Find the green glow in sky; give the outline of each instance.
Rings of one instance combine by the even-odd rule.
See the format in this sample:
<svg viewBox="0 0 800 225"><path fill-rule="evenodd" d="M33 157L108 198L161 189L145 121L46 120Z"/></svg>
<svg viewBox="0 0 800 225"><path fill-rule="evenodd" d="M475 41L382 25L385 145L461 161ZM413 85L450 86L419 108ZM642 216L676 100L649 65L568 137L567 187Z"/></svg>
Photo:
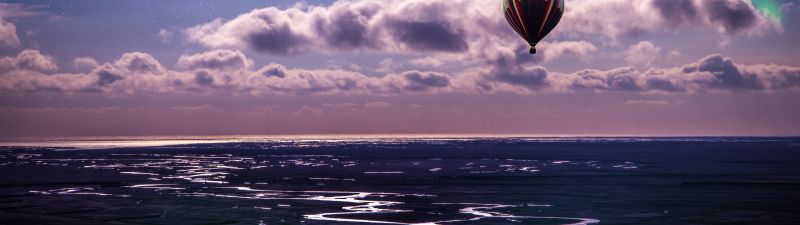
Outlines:
<svg viewBox="0 0 800 225"><path fill-rule="evenodd" d="M777 0L752 0L753 5L758 9L763 12L773 17L779 21L781 21L783 14L780 8L780 5Z"/></svg>

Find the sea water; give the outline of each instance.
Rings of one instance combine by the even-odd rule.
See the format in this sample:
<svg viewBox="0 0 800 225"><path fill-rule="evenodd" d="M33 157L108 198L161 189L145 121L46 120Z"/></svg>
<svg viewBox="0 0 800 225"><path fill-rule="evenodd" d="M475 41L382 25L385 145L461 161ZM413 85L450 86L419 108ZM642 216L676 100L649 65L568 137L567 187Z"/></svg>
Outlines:
<svg viewBox="0 0 800 225"><path fill-rule="evenodd" d="M800 138L785 137L592 137L418 136L325 136L133 138L105 138L2 141L0 149L0 224L389 224L766 224L800 224Z"/></svg>

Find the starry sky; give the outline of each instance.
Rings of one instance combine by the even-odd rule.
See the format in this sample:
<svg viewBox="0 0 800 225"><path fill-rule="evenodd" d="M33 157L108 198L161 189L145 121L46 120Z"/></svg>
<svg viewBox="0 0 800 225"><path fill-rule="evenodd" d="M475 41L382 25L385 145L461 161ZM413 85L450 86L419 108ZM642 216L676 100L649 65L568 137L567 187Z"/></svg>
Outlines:
<svg viewBox="0 0 800 225"><path fill-rule="evenodd" d="M420 134L637 135L800 135L800 7L798 0L566 0L566 13L556 30L540 43L538 55L529 55L526 43L514 33L503 17L500 0L463 0L441 1L411 0L325 0L303 1L201 0L188 2L177 0L38 0L0 1L0 137L52 136L320 134Z"/></svg>

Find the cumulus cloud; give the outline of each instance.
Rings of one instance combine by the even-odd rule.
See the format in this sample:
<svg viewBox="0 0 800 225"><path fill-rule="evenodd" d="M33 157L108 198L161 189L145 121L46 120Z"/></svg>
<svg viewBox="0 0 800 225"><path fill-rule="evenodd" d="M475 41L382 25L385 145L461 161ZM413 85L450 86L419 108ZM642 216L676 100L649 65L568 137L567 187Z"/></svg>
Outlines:
<svg viewBox="0 0 800 225"><path fill-rule="evenodd" d="M13 93L18 94L27 93L36 94L52 92L58 94L71 93L84 91L88 91L87 87L95 86L96 80L93 76L84 74L44 74L34 71L29 71L15 70L0 74L0 93Z"/></svg>
<svg viewBox="0 0 800 225"><path fill-rule="evenodd" d="M13 23L5 21L1 16L0 19L0 48L10 48L15 49L20 48L20 41L17 32L16 27Z"/></svg>
<svg viewBox="0 0 800 225"><path fill-rule="evenodd" d="M201 69L224 70L241 70L248 69L253 64L252 60L249 60L242 52L229 50L214 50L192 55L184 55L179 58L177 64L177 68L188 69Z"/></svg>
<svg viewBox="0 0 800 225"><path fill-rule="evenodd" d="M173 31L165 29L160 29L157 35L162 42L165 43L170 43L174 37L175 35Z"/></svg>
<svg viewBox="0 0 800 225"><path fill-rule="evenodd" d="M547 62L555 60L564 56L571 56L576 57L582 60L587 61L591 59L593 54L597 52L598 48L594 44L584 41L566 41L562 42L544 42L540 48L542 56L542 61Z"/></svg>
<svg viewBox="0 0 800 225"><path fill-rule="evenodd" d="M183 36L190 42L214 49L254 50L258 52L283 55L309 53L374 52L415 57L401 64L425 68L436 68L446 65L459 65L466 68L487 64L493 72L483 72L499 81L530 76L526 87L541 86L532 84L542 75L541 71L525 71L544 63L548 63L564 57L573 57L589 63L606 43L600 45L586 40L610 40L613 46L619 38L654 33L701 29L716 31L725 40L734 35L758 35L781 30L780 25L755 9L748 0L573 0L568 3L565 18L554 34L539 45L539 55L531 56L527 52L528 47L507 24L500 8L500 2L489 0L455 0L451 1L399 0L372 1L364 0L340 0L325 6L313 6L299 4L286 8L268 7L251 11L229 19L220 18L185 29ZM660 48L649 42L642 42L623 52L623 58L633 66L644 67L652 65L662 53ZM399 61L389 66L381 65L377 72L386 74L400 72ZM482 85L480 89L493 88L495 85ZM572 42L571 37L584 39Z"/></svg>
<svg viewBox="0 0 800 225"><path fill-rule="evenodd" d="M45 55L41 54L41 52L37 50L25 49L15 56L11 57L0 57L0 72L6 71L23 70L28 70L42 72L56 71L58 67L54 60L53 56Z"/></svg>
<svg viewBox="0 0 800 225"><path fill-rule="evenodd" d="M119 59L114 63L118 67L132 72L145 73L160 73L164 70L160 62L153 57L149 54L140 52L131 52L125 54Z"/></svg>
<svg viewBox="0 0 800 225"><path fill-rule="evenodd" d="M39 51L29 50L14 58L3 58L1 65L12 65L3 67L0 92L46 92L50 91L69 92L86 92L122 95L137 93L193 93L200 94L222 92L233 94L274 95L322 95L345 94L365 94L392 95L406 92L432 90L448 85L441 81L443 75L430 72L419 72L387 75L382 77L372 77L356 72L337 69L290 69L278 64L269 64L256 70L250 69L251 60L239 52L215 50L198 54L181 56L178 70L166 69L154 58L148 54L139 52L126 53L113 63L106 63L98 66L87 73L71 74L43 73L51 70L52 66L30 63L27 56ZM45 55L39 59L48 59Z"/></svg>
<svg viewBox="0 0 800 225"><path fill-rule="evenodd" d="M544 88L547 84L548 80L548 71L542 67L537 66L535 67L527 67L515 69L494 71L489 78L495 79L497 81L516 86L521 86L533 90Z"/></svg>
<svg viewBox="0 0 800 225"><path fill-rule="evenodd" d="M711 55L694 63L672 68L651 69L644 71L639 71L633 68L622 68L604 71L594 70L585 70L570 74L563 74L558 81L560 85L568 87L582 89L635 91L654 92L698 92L721 91L769 91L791 89L797 89L800 85L800 67L757 64L758 65L738 65L730 58L719 55Z"/></svg>
<svg viewBox="0 0 800 225"><path fill-rule="evenodd" d="M698 29L711 28L724 35L749 34L753 35L762 34L771 30L780 30L780 26L753 7L751 1L741 0L608 0L604 1L586 0L575 0L570 2L565 17L568 18L557 32L569 34L599 34L614 39L626 36L634 36L646 33L674 31L693 28Z"/></svg>
<svg viewBox="0 0 800 225"><path fill-rule="evenodd" d="M800 67L765 64L749 65L737 64L733 59L719 55L711 55L693 63L675 67L640 70L630 67L625 67L606 70L582 70L572 73L552 72L541 66L527 66L515 62L513 56L501 57L490 63L491 67L476 67L452 74L429 71L409 71L378 76L371 76L355 71L328 68L312 69L288 68L279 64L269 64L254 70L249 65L251 60L239 52L217 50L182 56L177 70L165 68L152 56L139 52L126 53L113 63L102 64L86 73L67 74L54 72L57 67L49 56L43 55L35 50L26 50L15 56L0 59L0 93L32 93L55 92L64 93L85 92L114 95L126 95L136 93L173 93L196 94L222 93L252 95L388 95L454 93L485 93L508 92L523 94L539 92L566 92L578 90L678 93L713 92L744 92L800 89Z"/></svg>
<svg viewBox="0 0 800 225"><path fill-rule="evenodd" d="M21 48L21 42L18 35L17 27L9 20L15 18L23 18L40 16L44 14L41 10L41 7L26 4L16 3L6 3L0 2L0 49L4 48L11 49L17 49ZM52 19L58 18L58 16L48 16ZM28 31L26 32L29 36L33 31Z"/></svg>
<svg viewBox="0 0 800 225"><path fill-rule="evenodd" d="M387 28L397 40L411 50L434 51L459 52L467 49L467 44L463 33L449 23L444 21L410 21L394 20L386 23Z"/></svg>
<svg viewBox="0 0 800 225"><path fill-rule="evenodd" d="M625 60L632 65L640 66L645 67L652 65L660 55L662 50L660 47L655 46L652 42L648 41L642 41L630 47L626 52Z"/></svg>
<svg viewBox="0 0 800 225"><path fill-rule="evenodd" d="M300 4L284 9L273 7L254 10L228 20L218 19L186 29L187 40L212 48L252 49L275 54L293 54L307 52L320 52L358 50L364 49L398 53L432 52L437 53L460 53L473 58L495 54L495 47L508 48L495 43L509 43L517 39L504 20L498 1L484 0L457 0L442 2L419 0L388 0L384 1L340 0L328 6L311 6ZM713 29L726 36L740 34L760 34L770 30L780 29L779 25L755 9L748 0L574 0L569 2L566 18L555 35L598 35L616 39L620 37L656 32L668 32L684 29ZM554 57L567 52L582 55L597 49L588 43L572 42L570 48L552 47ZM572 52L563 50L577 50Z"/></svg>
<svg viewBox="0 0 800 225"><path fill-rule="evenodd" d="M759 14L752 5L742 1L732 0L702 0L702 7L707 13L707 18L710 23L716 26L720 32L729 33L737 33L748 30L757 25L759 19L758 16Z"/></svg>
<svg viewBox="0 0 800 225"><path fill-rule="evenodd" d="M695 4L695 0L655 0L651 1L652 5L664 19L663 22L673 28L693 23L700 19L700 11Z"/></svg>
<svg viewBox="0 0 800 225"><path fill-rule="evenodd" d="M73 65L78 69L93 69L99 66L99 64L94 58L88 57L77 57L73 59Z"/></svg>
<svg viewBox="0 0 800 225"><path fill-rule="evenodd" d="M355 50L366 49L395 52L429 51L436 52L463 52L470 48L469 31L475 29L487 30L481 25L491 25L495 29L506 25L499 19L487 22L496 9L494 2L486 1L479 2L462 0L450 1L446 3L414 0L400 1L338 1L329 6L310 6L299 4L287 9L281 9L273 7L258 9L226 21L219 19L186 29L188 40L211 48L230 47L239 49L246 48L276 54L291 54L312 51ZM464 13L458 10L474 11L479 18L463 18Z"/></svg>
<svg viewBox="0 0 800 225"><path fill-rule="evenodd" d="M442 88L446 87L450 85L450 79L448 75L441 73L431 72L409 71L400 75L406 80L407 84L405 86L406 90L417 91L426 91L432 89L438 88Z"/></svg>

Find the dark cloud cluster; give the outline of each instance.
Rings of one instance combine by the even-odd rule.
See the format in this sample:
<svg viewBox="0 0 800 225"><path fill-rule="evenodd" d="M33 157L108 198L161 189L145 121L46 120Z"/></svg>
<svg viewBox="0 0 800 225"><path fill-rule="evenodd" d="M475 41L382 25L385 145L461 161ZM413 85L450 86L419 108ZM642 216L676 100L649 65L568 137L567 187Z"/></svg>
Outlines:
<svg viewBox="0 0 800 225"><path fill-rule="evenodd" d="M97 85L101 87L105 87L123 79L122 75L120 75L108 70L100 70L95 73L97 77Z"/></svg>
<svg viewBox="0 0 800 225"><path fill-rule="evenodd" d="M733 61L732 59L724 57L720 55L712 55L702 60L696 64L690 65L683 67L682 72L689 74L700 73L709 73L713 75L713 78L709 84L710 87L726 89L760 89L764 87L757 75L751 74L743 73Z"/></svg>
<svg viewBox="0 0 800 225"><path fill-rule="evenodd" d="M370 38L370 32L369 23L372 19L379 9L380 5L369 5L362 7L343 7L332 10L325 16L318 16L314 19L313 26L316 32L321 33L328 45L342 49L347 49L360 48L365 46L372 47L376 47L375 39Z"/></svg>
<svg viewBox="0 0 800 225"><path fill-rule="evenodd" d="M727 91L739 92L744 91L774 91L800 88L800 67L769 65L738 65L730 58L719 55L710 55L695 63L673 68L651 69L644 71L639 71L633 68L621 68L604 71L594 70L585 70L572 74L562 74L556 83L568 85L572 88L590 89L601 90L675 92L694 92Z"/></svg>
<svg viewBox="0 0 800 225"><path fill-rule="evenodd" d="M708 18L711 23L721 26L726 33L738 33L749 29L758 23L758 13L752 5L739 0L702 0L703 7L707 12Z"/></svg>
<svg viewBox="0 0 800 225"><path fill-rule="evenodd" d="M396 38L410 49L424 51L435 51L458 52L466 50L468 47L463 33L455 28L451 28L452 25L444 21L392 21L385 24Z"/></svg>
<svg viewBox="0 0 800 225"><path fill-rule="evenodd" d="M275 54L291 54L312 51L351 50L366 49L386 51L397 51L462 52L468 49L467 32L473 25L469 19L456 20L454 8L419 0L410 0L402 1L393 0L389 1L338 1L329 6L296 6L285 10L272 7L252 11L225 22L217 20L187 29L186 33L189 40L212 48L225 47L247 48ZM467 1L458 0L454 5L470 7ZM474 5L487 5L487 2L482 2ZM506 26L495 22L494 26Z"/></svg>
<svg viewBox="0 0 800 225"><path fill-rule="evenodd" d="M259 51L280 54L293 54L299 52L301 48L308 44L307 38L293 32L289 25L285 24L272 26L268 29L257 31L250 34L245 39L252 48Z"/></svg>
<svg viewBox="0 0 800 225"><path fill-rule="evenodd" d="M523 86L532 90L539 89L543 87L547 84L548 72L547 70L541 67L530 67L526 68L522 68L513 70L499 70L494 73L494 78L498 81L514 85Z"/></svg>
<svg viewBox="0 0 800 225"><path fill-rule="evenodd" d="M750 3L740 0L652 0L652 5L658 10L660 15L664 18L664 22L668 24L674 28L684 24L701 24L705 18L711 25L716 26L722 31L729 34L734 34L752 29L758 26L760 22L764 18L759 16L759 13Z"/></svg>
<svg viewBox="0 0 800 225"><path fill-rule="evenodd" d="M443 88L447 87L451 84L449 76L445 74L439 73L431 72L409 71L402 74L402 76L407 82L406 89L413 91L427 91L431 89L438 88Z"/></svg>
<svg viewBox="0 0 800 225"><path fill-rule="evenodd" d="M615 39L628 36L636 36L649 33L698 28L715 30L726 36L741 34L762 34L774 30L780 30L780 25L754 8L749 0L610 0L606 1L586 0L572 0L569 4L565 17L571 19L563 21L557 33L601 35Z"/></svg>
<svg viewBox="0 0 800 225"><path fill-rule="evenodd" d="M212 75L209 72L205 71L197 71L194 77L194 81L198 84L205 86L211 85L214 83L214 79Z"/></svg>
<svg viewBox="0 0 800 225"><path fill-rule="evenodd" d="M525 67L524 61L526 58L525 51L515 51L516 54L502 54L497 56L497 58L491 59L488 63L491 69L485 76L488 80L495 82L499 82L517 86L521 86L533 90L539 89L545 86L547 82L548 72L547 70L539 66ZM539 61L539 57L534 57L534 61ZM482 87L487 89L487 86Z"/></svg>
<svg viewBox="0 0 800 225"><path fill-rule="evenodd" d="M660 14L671 27L677 27L683 24L692 23L696 22L699 18L699 13L697 8L694 3L694 0L653 0L652 5L657 9Z"/></svg>
<svg viewBox="0 0 800 225"><path fill-rule="evenodd" d="M512 55L509 60L521 62L523 68L535 63L546 63L562 57L573 57L587 62L601 49L594 43L583 41L554 41L541 43L537 56L522 55L527 47L507 24L496 0L456 0L444 2L421 0L389 0L379 1L357 0L341 0L325 6L312 6L300 4L287 8L270 7L254 10L227 20L219 19L185 29L185 37L191 42L213 49L225 49L252 50L281 55L313 52L332 53L347 51L367 51L423 57L410 61L413 65L430 68L445 64L458 63L469 67ZM780 29L780 25L759 12L746 0L573 0L568 3L566 18L550 38L590 36L595 40L599 36L616 40L625 36L677 31L685 29L706 29L713 30L726 37L739 34L756 35ZM504 68L489 64L497 81L521 79L530 87L548 85L539 81L548 74L516 68ZM638 47L629 49L625 60L635 66L648 67L655 63L663 50L649 42L642 42ZM286 74L276 71L261 71L273 77L282 77Z"/></svg>

